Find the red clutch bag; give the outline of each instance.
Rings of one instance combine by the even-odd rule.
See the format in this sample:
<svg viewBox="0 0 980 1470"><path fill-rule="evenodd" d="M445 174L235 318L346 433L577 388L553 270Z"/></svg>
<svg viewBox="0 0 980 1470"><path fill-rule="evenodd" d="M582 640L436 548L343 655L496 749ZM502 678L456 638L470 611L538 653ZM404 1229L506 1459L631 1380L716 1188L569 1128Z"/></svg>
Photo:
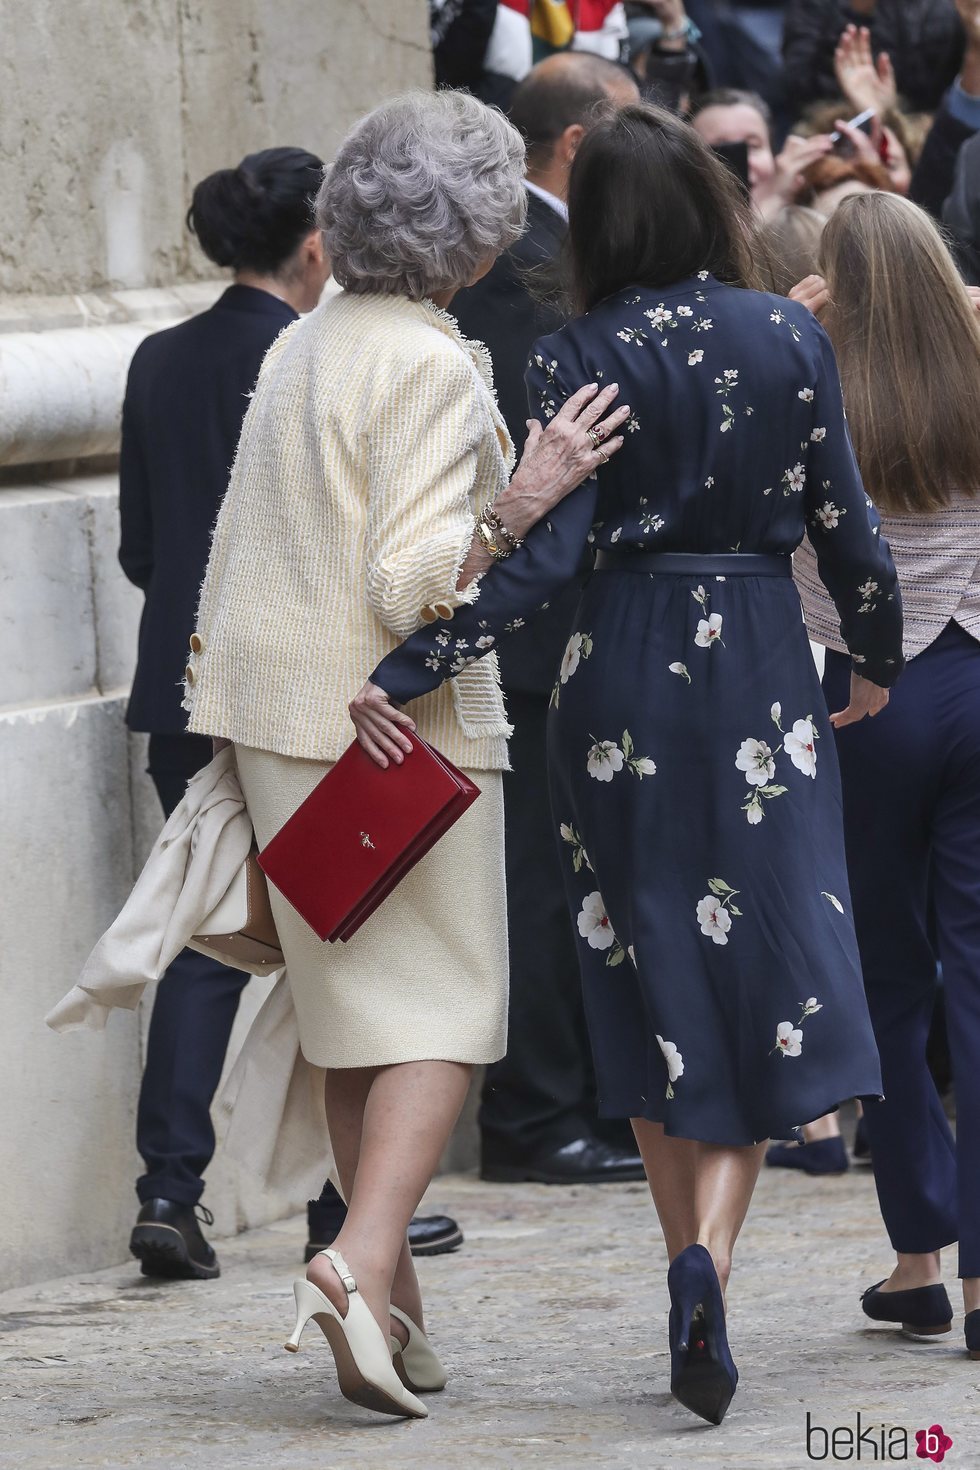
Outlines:
<svg viewBox="0 0 980 1470"><path fill-rule="evenodd" d="M266 876L323 941L348 940L400 882L481 793L478 787L416 734L411 735L414 749L401 766L378 767L355 741L259 855L258 861Z"/></svg>

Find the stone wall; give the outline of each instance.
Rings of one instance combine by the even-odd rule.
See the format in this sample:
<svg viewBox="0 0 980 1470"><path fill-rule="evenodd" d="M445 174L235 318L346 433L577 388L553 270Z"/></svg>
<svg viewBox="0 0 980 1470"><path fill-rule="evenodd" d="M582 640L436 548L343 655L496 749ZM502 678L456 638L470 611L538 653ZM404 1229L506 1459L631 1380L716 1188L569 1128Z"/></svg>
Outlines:
<svg viewBox="0 0 980 1470"><path fill-rule="evenodd" d="M295 142L327 157L351 121L387 94L431 81L426 0L79 0L69 7L55 0L0 0L0 212L0 652L0 1111L0 1287L123 1260L135 1203L131 1185L139 1169L133 1138L144 1015L114 1014L105 1034L54 1035L43 1026L44 1013L70 986L94 941L117 911L161 819L143 769L144 751L123 725L141 599L117 570L117 484L113 473L93 473L118 446L118 415L128 358L142 335L208 304L218 290L184 228L192 182L258 147ZM290 1197L266 1195L219 1152L209 1177L208 1200L221 1233L274 1217L303 1203L307 1180ZM231 1055L269 984L255 981L246 992Z"/></svg>

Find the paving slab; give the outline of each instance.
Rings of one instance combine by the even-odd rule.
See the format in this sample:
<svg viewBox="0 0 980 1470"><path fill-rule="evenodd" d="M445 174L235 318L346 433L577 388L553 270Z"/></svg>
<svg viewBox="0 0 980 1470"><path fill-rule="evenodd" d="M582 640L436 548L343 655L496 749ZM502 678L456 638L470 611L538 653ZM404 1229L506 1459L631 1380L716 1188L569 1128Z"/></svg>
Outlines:
<svg viewBox="0 0 980 1470"><path fill-rule="evenodd" d="M0 1465L18 1470L186 1470L477 1470L534 1466L546 1470L793 1470L813 1464L933 1464L916 1456L915 1431L941 1424L953 1443L943 1462L951 1470L980 1467L980 1366L964 1354L960 1302L951 1335L922 1345L865 1322L857 1306L860 1289L885 1275L889 1258L868 1170L853 1169L844 1177L818 1180L765 1170L742 1243L730 1300L730 1335L743 1383L722 1427L703 1426L669 1398L664 1251L644 1186L492 1186L466 1174L437 1179L426 1206L458 1216L466 1233L466 1245L455 1255L420 1261L432 1336L452 1375L446 1392L429 1397L430 1419L401 1423L369 1414L340 1397L327 1344L310 1325L300 1357L284 1354L281 1344L291 1328L291 1282L302 1254L306 1223L298 1217L218 1243L224 1274L215 1282L160 1284L142 1280L134 1263L0 1295Z"/></svg>

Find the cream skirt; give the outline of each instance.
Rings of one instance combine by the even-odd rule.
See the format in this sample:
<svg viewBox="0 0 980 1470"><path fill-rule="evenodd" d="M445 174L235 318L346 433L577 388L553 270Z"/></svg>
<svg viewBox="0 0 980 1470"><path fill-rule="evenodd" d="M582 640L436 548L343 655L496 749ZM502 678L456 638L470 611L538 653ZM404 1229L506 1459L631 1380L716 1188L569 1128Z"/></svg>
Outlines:
<svg viewBox="0 0 980 1470"><path fill-rule="evenodd" d="M499 1060L506 1048L508 970L502 781L499 771L469 773L482 795L400 884L348 943L324 943L273 887L271 896L298 1020L301 1048L309 1063L326 1068L368 1067L432 1058L477 1064ZM330 764L284 756L240 745L235 748L240 780L260 848L266 845L327 772Z"/></svg>

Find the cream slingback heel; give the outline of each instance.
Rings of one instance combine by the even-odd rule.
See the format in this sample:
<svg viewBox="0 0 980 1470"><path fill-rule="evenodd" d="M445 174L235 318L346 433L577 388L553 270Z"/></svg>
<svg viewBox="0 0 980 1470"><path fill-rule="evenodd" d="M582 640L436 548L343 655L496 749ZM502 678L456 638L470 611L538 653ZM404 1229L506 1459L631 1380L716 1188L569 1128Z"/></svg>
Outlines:
<svg viewBox="0 0 980 1470"><path fill-rule="evenodd" d="M348 1310L344 1317L315 1284L304 1278L296 1279L294 1286L297 1313L294 1331L284 1346L287 1351L298 1352L304 1328L311 1319L320 1327L334 1354L341 1393L352 1402L379 1413L423 1418L428 1416L428 1409L402 1382L395 1370L388 1342L358 1290L354 1278L340 1253L330 1248L319 1253L329 1258L348 1293Z"/></svg>
<svg viewBox="0 0 980 1470"><path fill-rule="evenodd" d="M404 1346L392 1335L391 1342L394 1368L400 1379L407 1388L416 1392L430 1392L442 1390L447 1382L447 1374L421 1328L406 1313L391 1305L390 1315L403 1325L408 1333L408 1341Z"/></svg>

